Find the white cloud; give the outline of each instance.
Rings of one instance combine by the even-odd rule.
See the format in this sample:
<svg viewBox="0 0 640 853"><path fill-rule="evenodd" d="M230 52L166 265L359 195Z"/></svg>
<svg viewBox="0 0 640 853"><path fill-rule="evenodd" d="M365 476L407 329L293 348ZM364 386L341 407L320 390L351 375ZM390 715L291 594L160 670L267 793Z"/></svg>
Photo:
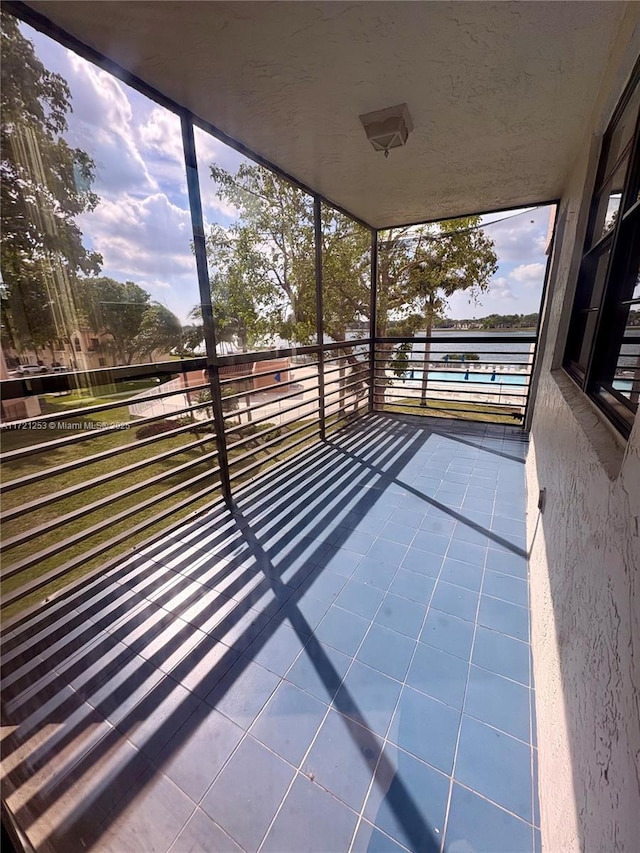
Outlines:
<svg viewBox="0 0 640 853"><path fill-rule="evenodd" d="M105 265L112 269L120 270L119 278L137 280L136 276L151 276L169 286L173 275L192 271L195 278L195 263L190 247L192 237L190 217L187 211L171 203L165 194L157 193L142 199L121 197L115 201L103 200L93 213L83 215L80 224L82 229L91 235L94 246L104 257Z"/></svg>
<svg viewBox="0 0 640 853"><path fill-rule="evenodd" d="M483 222L496 222L485 229L485 233L493 240L500 263L513 262L524 264L538 261L545 248L551 207L547 206L536 209L528 209L518 214L499 214L483 217ZM494 221L502 217L503 221Z"/></svg>
<svg viewBox="0 0 640 853"><path fill-rule="evenodd" d="M527 288L532 288L541 289L545 275L546 265L540 262L524 264L514 267L509 276L517 282L522 284Z"/></svg>
<svg viewBox="0 0 640 853"><path fill-rule="evenodd" d="M115 78L81 58L70 54L68 79L72 96L73 113L69 117L69 142L87 151L96 164L95 190L100 196L115 198L119 192L155 192L159 187L140 151L137 139L137 125L141 118L133 108L130 98L132 92ZM145 109L149 102L144 98Z"/></svg>
<svg viewBox="0 0 640 853"><path fill-rule="evenodd" d="M489 295L494 299L509 301L515 301L515 297L512 288L511 284L507 278L503 277L495 277L490 284Z"/></svg>

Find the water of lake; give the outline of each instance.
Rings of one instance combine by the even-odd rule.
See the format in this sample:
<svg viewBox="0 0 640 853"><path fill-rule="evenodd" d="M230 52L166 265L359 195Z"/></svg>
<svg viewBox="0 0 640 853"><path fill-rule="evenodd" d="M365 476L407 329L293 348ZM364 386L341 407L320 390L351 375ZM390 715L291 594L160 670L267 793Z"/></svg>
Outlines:
<svg viewBox="0 0 640 853"><path fill-rule="evenodd" d="M500 338L507 336L512 337L529 338L534 334L530 331L509 330L497 331L463 331L435 330L432 335L431 358L436 359L443 359L445 355L453 353L463 353L474 352L478 354L480 361L489 363L500 362L510 363L527 361L529 355L533 350L533 344L525 341L508 343L501 342ZM410 360L420 360L422 349L421 334L417 332L414 337L416 344ZM472 342L466 343L459 340L467 337L482 337L483 343ZM496 354L483 354L483 350L489 350Z"/></svg>

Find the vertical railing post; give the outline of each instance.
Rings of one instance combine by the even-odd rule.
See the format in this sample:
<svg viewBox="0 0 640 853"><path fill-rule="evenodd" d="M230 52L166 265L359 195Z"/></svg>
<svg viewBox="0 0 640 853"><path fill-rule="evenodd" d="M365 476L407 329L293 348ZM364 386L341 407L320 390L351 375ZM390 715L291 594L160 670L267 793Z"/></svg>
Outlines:
<svg viewBox="0 0 640 853"><path fill-rule="evenodd" d="M371 414L375 409L375 382L376 372L375 368L376 350L377 305L378 263L378 246L377 229L371 229L371 259L370 312L369 337L370 337L369 360L369 391L368 410Z"/></svg>
<svg viewBox="0 0 640 853"><path fill-rule="evenodd" d="M194 251L197 271L207 364L207 377L211 394L213 415L216 434L216 444L218 453L222 494L225 501L230 504L232 499L221 392L215 330L206 252L203 217L199 183L193 126L190 114L185 113L181 115L182 134L190 209L194 242Z"/></svg>
<svg viewBox="0 0 640 853"><path fill-rule="evenodd" d="M318 354L318 388L320 408L320 439L324 442L326 430L325 395L324 350L323 297L322 236L321 202L319 197L314 196L314 228L315 262L316 306L316 332L319 349Z"/></svg>
<svg viewBox="0 0 640 853"><path fill-rule="evenodd" d="M547 322L550 305L548 301L549 285L550 281L556 279L559 256L557 250L557 246L562 243L565 221L564 213L559 224L558 219L558 210L556 206L552 233L547 252L547 260L538 316L532 362L530 366L530 375L522 421L522 425L525 432L530 432L533 415L533 408L537 394L542 358L540 354L540 349L546 347L547 335ZM559 230L561 235L558 240Z"/></svg>

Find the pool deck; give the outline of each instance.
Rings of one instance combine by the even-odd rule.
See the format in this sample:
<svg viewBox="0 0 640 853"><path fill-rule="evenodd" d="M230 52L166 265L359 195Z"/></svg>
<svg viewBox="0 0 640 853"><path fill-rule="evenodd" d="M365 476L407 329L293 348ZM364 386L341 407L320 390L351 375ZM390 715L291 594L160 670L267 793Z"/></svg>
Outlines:
<svg viewBox="0 0 640 853"><path fill-rule="evenodd" d="M37 851L137 851L252 851L340 853L370 851L533 853L539 849L534 699L529 638L524 466L527 445L520 428L384 415L368 417L242 489L232 510L220 506L68 594L5 633L3 641L3 796L20 829Z"/></svg>

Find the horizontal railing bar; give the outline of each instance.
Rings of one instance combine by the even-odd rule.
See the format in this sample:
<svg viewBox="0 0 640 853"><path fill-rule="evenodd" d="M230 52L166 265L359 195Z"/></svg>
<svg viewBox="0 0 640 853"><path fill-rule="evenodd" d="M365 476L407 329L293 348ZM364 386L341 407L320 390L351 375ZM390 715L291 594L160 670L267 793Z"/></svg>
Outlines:
<svg viewBox="0 0 640 853"><path fill-rule="evenodd" d="M406 361L409 367L419 368L423 363L440 365L444 368L453 369L461 368L465 369L481 365L499 365L503 366L514 365L532 365L532 355L524 353L510 353L511 356L522 357L514 360L505 360L502 356L508 355L502 350L499 354L501 358L484 359L484 355L491 355L492 353L481 353L479 359L466 359L462 361L458 359L444 360L441 356L445 351L434 353L430 350L430 356L436 356L425 359L423 353L417 353L417 358ZM396 356L390 354L383 356L376 352L374 356L374 362L382 364L392 362Z"/></svg>
<svg viewBox="0 0 640 853"><path fill-rule="evenodd" d="M258 372L252 372L226 377L220 377L220 385L227 385L232 384L235 382L243 382L251 379L264 377L274 375L277 373L290 372L301 369L303 367L309 367L313 366L317 367L319 361L310 361L303 365L297 364L292 364L288 366L281 366L273 368L269 370ZM251 389L251 392L254 392L261 389ZM274 385L286 384L278 382ZM294 382L299 381L294 379L289 381Z"/></svg>
<svg viewBox="0 0 640 853"><path fill-rule="evenodd" d="M369 374L369 363L361 362L354 363L356 364L351 363L332 368L326 371L325 372L325 376L333 376L341 374L344 376L349 375L362 375L368 378Z"/></svg>
<svg viewBox="0 0 640 853"><path fill-rule="evenodd" d="M207 366L205 358L199 357L194 359L132 365L121 365L109 368L105 367L83 371L66 371L54 374L41 374L27 378L4 379L0 384L4 398L8 399L77 390L81 387L98 387L115 384L119 381L129 381L136 379L156 378L160 375L174 376L204 370ZM74 385L68 380L74 380Z"/></svg>
<svg viewBox="0 0 640 853"><path fill-rule="evenodd" d="M236 383L242 383L252 379L258 376L270 375L274 372L279 372L277 370L257 374L252 372L242 373L235 375L225 377L221 376L219 380L221 386L224 386Z"/></svg>
<svg viewBox="0 0 640 853"><path fill-rule="evenodd" d="M0 430L7 431L16 429L16 424L25 423L39 423L85 416L118 408L126 408L146 402L159 400L193 391L208 389L208 385L203 384L164 392L134 402L136 396L109 403L101 404L54 413L49 413L22 420L7 422L0 425ZM159 385L151 387L161 388L163 386Z"/></svg>
<svg viewBox="0 0 640 853"><path fill-rule="evenodd" d="M431 358L425 359L421 357L414 360L410 359L407 363L415 368L419 368L423 363L436 364L451 367L455 365L463 365L465 369L473 365L491 364L510 365L531 365L533 360L529 357L524 360L503 361L499 359L495 359L483 360L483 359L464 361L457 360L453 361L444 361L440 358ZM393 361L394 356L380 357L377 353L374 358L375 364L383 364ZM488 352L484 352L480 355L491 355L492 353ZM504 356L504 351L500 351L499 355ZM433 351L430 352L433 356Z"/></svg>
<svg viewBox="0 0 640 853"><path fill-rule="evenodd" d="M427 398L428 406L422 406L419 402L413 403L395 403L385 400L383 404L406 408L417 408L423 410L426 408L446 408L447 404L456 403L465 403L465 400ZM503 403L492 402L480 403L483 407L487 407L506 408L510 410L524 408L522 404L516 403L513 404ZM458 411L473 412L473 409L455 410L457 409L446 409L449 411Z"/></svg>
<svg viewBox="0 0 640 853"><path fill-rule="evenodd" d="M435 378L431 376L428 378L427 387L442 385L465 388L469 386L496 387L500 386L501 390L494 393L505 393L504 389L508 387L520 390L529 389L531 374L520 374L523 380L522 382L516 382L500 381L498 373L492 382L489 376L480 378L458 379L450 378ZM376 376L375 387L411 388L416 389L422 388L422 378L418 377L402 379L401 377L386 377L387 382L383 377ZM504 374L505 377L513 374ZM480 393L490 393L484 391Z"/></svg>
<svg viewBox="0 0 640 853"><path fill-rule="evenodd" d="M3 524L16 517L33 511L61 500L83 492L95 487L102 483L115 480L112 471L102 475L42 497L30 502L2 512L0 519ZM209 435L199 440L187 443L179 448L175 448L118 469L117 474L118 478L180 454L215 440L215 436ZM111 495L111 499L118 499L122 494ZM139 489L144 488L146 483L138 484ZM54 523L60 523L57 518Z"/></svg>
<svg viewBox="0 0 640 853"><path fill-rule="evenodd" d="M474 389L449 387L440 389L430 389L440 393L454 394L458 393L462 395L477 394L485 396L508 396L526 399L528 394L524 393L505 391L479 391ZM386 393L398 397L403 398L407 396L406 392L402 394L402 389L396 388L391 388L381 385L375 385L374 388L380 392L386 387ZM461 383L449 383L450 386L458 385ZM426 393L429 395L429 386ZM392 394L395 390L399 393ZM420 390L418 387L414 390Z"/></svg>
<svg viewBox="0 0 640 853"><path fill-rule="evenodd" d="M268 462L285 452L304 443L312 437L313 433L302 437L280 449L276 452L266 457L264 457L241 469L230 476L232 482L255 468ZM317 427L319 432L319 420L312 424ZM295 433L289 433L290 436Z"/></svg>
<svg viewBox="0 0 640 853"><path fill-rule="evenodd" d="M487 375L487 381L490 381L491 374L495 373L496 377L501 376L507 376L530 377L532 374L531 365L525 365L525 370L482 370L477 368L474 370L464 368L460 370L454 369L440 369L439 366L429 368L428 373L429 381L446 381L437 378L433 378L433 373L444 373L454 376L464 375L467 371L471 375L483 377ZM376 374L376 378L381 379L382 378L398 380L403 379L407 381L421 381L423 372L421 365L413 368L414 376L413 380L408 376L397 376L391 367L383 368L379 366L375 366ZM411 371L410 367L407 373Z"/></svg>
<svg viewBox="0 0 640 853"><path fill-rule="evenodd" d="M430 379L427 385L427 394L430 389L437 391L458 391L462 394L507 394L512 393L506 388L512 388L515 395L522 393L528 395L529 383L501 382L497 380L493 382L476 382L472 380L438 379ZM392 385L379 380L374 383L374 388L385 388L405 394L410 389L414 392L422 390L422 382L414 378L413 385ZM471 385L479 386L471 389Z"/></svg>
<svg viewBox="0 0 640 853"><path fill-rule="evenodd" d="M25 584L10 592L3 593L0 603L0 609L4 609L10 605L72 571L79 566L157 523L171 516L193 503L215 492L217 485L212 485L188 497L171 507L161 511L152 517L139 523L133 527L98 545L45 574L31 580ZM131 555L123 554L116 562Z"/></svg>
<svg viewBox="0 0 640 853"><path fill-rule="evenodd" d="M332 368L332 369L325 371L325 380L326 377L342 373L345 375L362 375L368 378L369 374L369 370L368 366L361 362L360 365L356 365L350 364L343 367ZM328 381L334 381L333 379Z"/></svg>
<svg viewBox="0 0 640 853"><path fill-rule="evenodd" d="M31 446L4 453L0 457L0 462L7 462L33 455L49 450L54 450L78 442L100 437L120 430L109 427L80 432L74 432L73 435ZM182 414L187 414L211 406L211 402L205 402L187 407L168 414L156 415L138 419L129 423L137 427L165 419L172 419Z"/></svg>
<svg viewBox="0 0 640 853"><path fill-rule="evenodd" d="M342 341L324 342L319 348L325 351L340 349L350 349L359 346L369 346L372 340L371 338L360 338L356 339Z"/></svg>
<svg viewBox="0 0 640 853"><path fill-rule="evenodd" d="M34 554L11 566L0 574L0 582L16 575L35 564L68 548L85 538L89 537L119 522L159 503L177 493L184 490L217 472L220 469L212 469L171 488L161 494L120 512L108 519L91 526Z"/></svg>
<svg viewBox="0 0 640 853"><path fill-rule="evenodd" d="M283 435L264 443L248 452L234 458L229 458L229 466L230 468L235 465L274 445L281 442L290 436L294 436L304 429L308 429L314 422L308 422L294 430L288 432ZM319 407L308 414L312 415L319 412Z"/></svg>
<svg viewBox="0 0 640 853"><path fill-rule="evenodd" d="M399 337L377 337L373 340L375 344L390 343L419 343L432 342L447 345L450 343L484 343L490 345L504 343L536 343L537 339L535 335L524 335L520 336L512 335L499 335L495 334L488 342L486 335L450 336L448 335L444 338L439 336Z"/></svg>
<svg viewBox="0 0 640 853"><path fill-rule="evenodd" d="M366 360L357 358L359 356L355 353L350 355L342 355L324 359L324 364L328 364L341 361L345 363L345 367L349 366L353 366L353 362L348 359L356 358L358 362L364 365L368 362L368 355Z"/></svg>
<svg viewBox="0 0 640 853"><path fill-rule="evenodd" d="M293 371L295 369L299 369L300 365L292 365L273 368L267 371L246 373L224 378L221 377L220 382L221 385L227 385L239 382L244 382L257 378L261 378L274 375L278 373ZM317 364L317 362L312 362L309 364ZM277 385L282 383L273 383ZM253 392L255 389L251 389Z"/></svg>
<svg viewBox="0 0 640 853"><path fill-rule="evenodd" d="M245 437L233 443L229 444L227 448L229 452L245 446L252 441L259 440L261 436L266 437L276 429L281 429L281 427L274 425L271 429L265 430L260 433ZM265 445L260 444L253 448L253 451L258 452Z"/></svg>
<svg viewBox="0 0 640 853"><path fill-rule="evenodd" d="M350 396L355 393L352 389L360 388L363 380L355 380L352 382L335 388L329 391L325 391L325 398L338 394L342 393L346 396ZM365 389L362 389L363 393L366 393Z"/></svg>
<svg viewBox="0 0 640 853"><path fill-rule="evenodd" d="M171 438L180 434L215 423L214 419L210 418L202 421L198 421L143 439L74 460L70 462L44 469L35 473L11 480L2 484L1 491L5 493L61 474L70 471L96 463L120 454ZM215 438L215 433L209 433L210 438Z"/></svg>
<svg viewBox="0 0 640 853"><path fill-rule="evenodd" d="M282 358L291 357L295 355L308 355L315 354L318 349L317 344L298 348L287 348L265 351L258 351L250 353L241 353L220 357L218 360L219 367L231 366L241 364L257 363L278 358Z"/></svg>
<svg viewBox="0 0 640 853"><path fill-rule="evenodd" d="M350 387L354 387L358 385L366 385L366 380L370 377L359 375L350 374L344 377L339 377L326 383L325 387L329 386L334 388L332 391L325 393L335 393L335 390Z"/></svg>
<svg viewBox="0 0 640 853"><path fill-rule="evenodd" d="M302 355L310 355L318 353L323 347L317 344L298 347L282 348L264 351L259 351L244 353L239 353L218 357L218 364L220 367L264 361L279 358L292 357Z"/></svg>

